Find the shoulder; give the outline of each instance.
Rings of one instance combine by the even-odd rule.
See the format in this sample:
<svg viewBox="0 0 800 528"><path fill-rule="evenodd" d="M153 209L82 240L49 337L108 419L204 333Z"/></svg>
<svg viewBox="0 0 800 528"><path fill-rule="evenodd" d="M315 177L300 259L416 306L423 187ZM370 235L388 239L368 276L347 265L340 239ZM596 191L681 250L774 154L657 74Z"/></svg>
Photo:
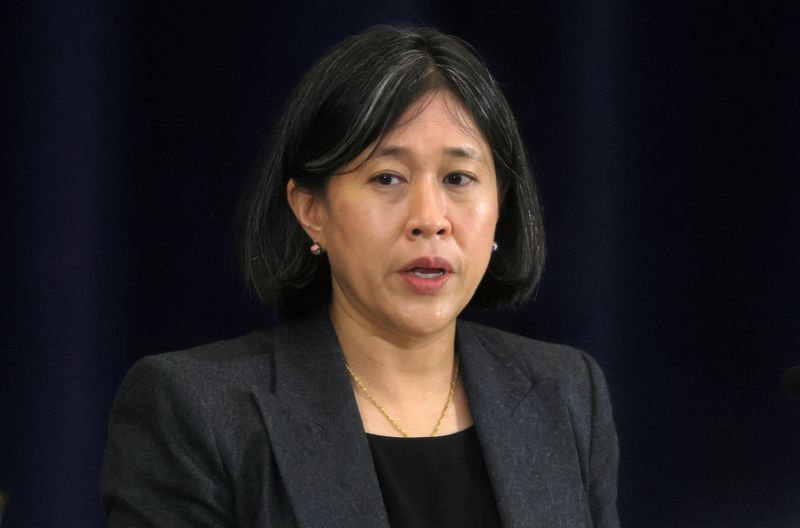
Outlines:
<svg viewBox="0 0 800 528"><path fill-rule="evenodd" d="M311 314L306 317L231 339L227 339L183 350L146 356L135 363L123 380L115 401L157 401L170 406L180 406L185 403L195 412L201 411L203 407L220 409L227 404L247 400L252 390L264 394L275 392L277 371L286 372L294 365L316 364L325 351L337 350L334 334L326 314Z"/></svg>
<svg viewBox="0 0 800 528"><path fill-rule="evenodd" d="M275 336L279 329L268 329L183 350L162 353L143 357L134 364L123 381L123 389L131 385L160 386L174 382L183 387L200 389L209 385L232 384L245 384L270 379L274 363L275 343Z"/></svg>
<svg viewBox="0 0 800 528"><path fill-rule="evenodd" d="M536 392L539 397L549 396L561 424L568 424L574 441L583 483L586 490L595 525L606 527L618 526L615 502L618 455L618 445L611 404L604 376L597 362L586 353L569 346L535 340L477 324L464 322L458 327L464 341L475 347L476 352L493 355L492 359L481 363L511 374L506 379L520 379L524 376L530 383L530 394Z"/></svg>
<svg viewBox="0 0 800 528"><path fill-rule="evenodd" d="M102 474L103 501L112 526L133 525L132 519L147 520L149 525L188 526L187 519L193 519L193 526L221 526L234 525L230 518L236 496L230 486L238 486L248 469L241 453L261 453L261 459L268 461L270 454L261 430L259 408L253 401L254 387L267 387L271 384L276 330L267 330L180 351L142 357L127 373L116 396L111 414Z"/></svg>
<svg viewBox="0 0 800 528"><path fill-rule="evenodd" d="M485 348L497 354L507 361L513 364L535 382L550 378L569 385L591 382L592 377L602 376L602 372L596 361L586 352L567 345L541 341L471 322L459 322L459 330L470 334L481 342Z"/></svg>
<svg viewBox="0 0 800 528"><path fill-rule="evenodd" d="M232 402L245 400L250 389L272 379L273 331L262 331L185 350L146 356L137 361L124 377L115 397L110 420L110 440L119 437L125 440L129 434L146 434L155 437L167 430L174 434L178 431L196 439L212 436L217 423L227 421L225 407Z"/></svg>

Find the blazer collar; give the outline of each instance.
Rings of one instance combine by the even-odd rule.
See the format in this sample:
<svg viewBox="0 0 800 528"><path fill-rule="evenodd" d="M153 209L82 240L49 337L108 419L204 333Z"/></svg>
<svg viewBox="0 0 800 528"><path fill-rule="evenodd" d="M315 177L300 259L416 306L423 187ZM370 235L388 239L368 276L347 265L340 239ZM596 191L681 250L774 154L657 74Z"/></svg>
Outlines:
<svg viewBox="0 0 800 528"><path fill-rule="evenodd" d="M281 478L299 525L305 527L315 526L338 527L366 526L384 528L389 526L369 447L344 363L344 357L326 312L311 318L277 328L274 343L274 393L269 392L265 386L258 387L255 392Z"/></svg>
<svg viewBox="0 0 800 528"><path fill-rule="evenodd" d="M457 334L457 347L461 356L462 378L468 397L471 413L483 452L498 508L505 527L556 526L576 526L575 514L585 508L583 498L572 486L575 469L575 451L569 418L555 381L534 371L521 358L524 352L511 350L501 340L485 338L486 330L469 323L460 323ZM557 503L565 507L554 508Z"/></svg>
<svg viewBox="0 0 800 528"><path fill-rule="evenodd" d="M255 392L280 473L294 511L301 526L364 526L388 528L388 522L369 447L344 363L344 358L327 312L312 318L277 328L274 344L274 394L260 386ZM574 443L555 383L532 372L511 351L484 337L476 325L458 322L456 347L460 355L462 378L504 526L560 526L562 517L546 505L564 502L561 489L551 471L553 463L571 463L575 455L568 450Z"/></svg>

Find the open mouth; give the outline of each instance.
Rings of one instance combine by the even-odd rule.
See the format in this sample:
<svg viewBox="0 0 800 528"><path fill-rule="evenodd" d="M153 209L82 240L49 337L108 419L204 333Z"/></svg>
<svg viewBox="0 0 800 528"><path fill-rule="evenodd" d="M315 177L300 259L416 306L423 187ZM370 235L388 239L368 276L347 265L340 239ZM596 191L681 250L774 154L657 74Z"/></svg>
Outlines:
<svg viewBox="0 0 800 528"><path fill-rule="evenodd" d="M400 274L413 291L422 294L435 294L444 288L453 272L451 266L447 260L440 257L433 256L431 257L422 257L406 263Z"/></svg>
<svg viewBox="0 0 800 528"><path fill-rule="evenodd" d="M424 279L434 279L442 276L448 272L442 268L427 268L415 267L408 270L407 271L417 277Z"/></svg>

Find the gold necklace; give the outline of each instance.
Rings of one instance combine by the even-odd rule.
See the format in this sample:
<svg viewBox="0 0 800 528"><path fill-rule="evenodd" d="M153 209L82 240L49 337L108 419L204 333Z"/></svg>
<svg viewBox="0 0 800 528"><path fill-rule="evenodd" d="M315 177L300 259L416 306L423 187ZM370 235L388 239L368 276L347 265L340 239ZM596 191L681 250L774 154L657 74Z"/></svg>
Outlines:
<svg viewBox="0 0 800 528"><path fill-rule="evenodd" d="M345 365L350 375L357 385L364 393L367 398L384 416L397 431L404 437L409 437L409 435L391 415L379 404L359 378L345 361ZM432 437L436 435L442 423L451 404L458 375L459 367L459 360L457 354L454 360L455 366L448 396L445 405L437 422L433 430L430 435Z"/></svg>

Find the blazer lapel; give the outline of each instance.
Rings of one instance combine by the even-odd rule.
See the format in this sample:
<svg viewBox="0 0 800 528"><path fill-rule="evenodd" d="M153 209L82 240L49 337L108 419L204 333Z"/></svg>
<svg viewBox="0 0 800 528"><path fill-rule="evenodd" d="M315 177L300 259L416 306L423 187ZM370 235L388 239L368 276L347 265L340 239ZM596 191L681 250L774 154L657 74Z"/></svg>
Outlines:
<svg viewBox="0 0 800 528"><path fill-rule="evenodd" d="M258 400L276 462L292 508L300 526L350 527L354 526L389 527L370 451L333 327L326 314L300 324L281 327L275 342L274 394L263 388L254 394Z"/></svg>
<svg viewBox="0 0 800 528"><path fill-rule="evenodd" d="M585 502L568 413L562 403L554 380L523 372L527 370L511 352L485 339L468 323L459 323L457 335L457 349L461 357L462 377L468 397L471 411L504 527L579 527L585 520Z"/></svg>

